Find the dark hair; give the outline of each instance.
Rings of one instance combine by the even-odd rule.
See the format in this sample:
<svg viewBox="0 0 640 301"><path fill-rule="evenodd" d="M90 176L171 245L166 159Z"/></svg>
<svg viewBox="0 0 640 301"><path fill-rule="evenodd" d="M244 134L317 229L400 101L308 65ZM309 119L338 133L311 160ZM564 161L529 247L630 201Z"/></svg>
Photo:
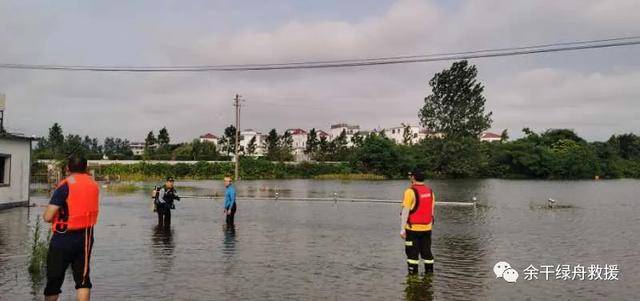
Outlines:
<svg viewBox="0 0 640 301"><path fill-rule="evenodd" d="M410 175L414 177L414 179L418 182L423 182L425 179L426 178L424 172L420 169L417 168L410 172Z"/></svg>
<svg viewBox="0 0 640 301"><path fill-rule="evenodd" d="M87 171L87 159L81 156L73 155L68 158L68 162L67 166L70 172L83 173Z"/></svg>

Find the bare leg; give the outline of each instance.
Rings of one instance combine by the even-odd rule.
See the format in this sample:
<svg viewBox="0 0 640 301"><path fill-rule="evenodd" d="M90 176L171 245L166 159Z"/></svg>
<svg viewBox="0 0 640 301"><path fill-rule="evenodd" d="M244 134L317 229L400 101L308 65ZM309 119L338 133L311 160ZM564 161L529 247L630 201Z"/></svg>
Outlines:
<svg viewBox="0 0 640 301"><path fill-rule="evenodd" d="M76 300L79 301L89 301L90 299L90 289L88 288L79 288L81 289L77 289L76 294L77 295Z"/></svg>
<svg viewBox="0 0 640 301"><path fill-rule="evenodd" d="M48 301L57 301L58 299L58 295L53 295L49 296L45 296L45 299L43 300Z"/></svg>

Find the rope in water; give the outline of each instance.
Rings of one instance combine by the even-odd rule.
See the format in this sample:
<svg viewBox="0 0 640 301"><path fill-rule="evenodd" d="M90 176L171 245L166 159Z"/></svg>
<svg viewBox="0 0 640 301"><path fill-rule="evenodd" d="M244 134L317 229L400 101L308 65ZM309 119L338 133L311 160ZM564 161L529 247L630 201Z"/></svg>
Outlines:
<svg viewBox="0 0 640 301"><path fill-rule="evenodd" d="M400 204L401 202L397 200L379 199L353 198L340 198L336 197L332 198L322 198L298 197L294 198L290 197L282 197L277 196L273 197L238 197L238 199L245 200L265 200L298 202L335 202L371 203ZM477 202L441 202L437 201L435 205L460 206L466 206L475 207ZM224 197L214 196L185 195L180 197L187 199L224 199Z"/></svg>

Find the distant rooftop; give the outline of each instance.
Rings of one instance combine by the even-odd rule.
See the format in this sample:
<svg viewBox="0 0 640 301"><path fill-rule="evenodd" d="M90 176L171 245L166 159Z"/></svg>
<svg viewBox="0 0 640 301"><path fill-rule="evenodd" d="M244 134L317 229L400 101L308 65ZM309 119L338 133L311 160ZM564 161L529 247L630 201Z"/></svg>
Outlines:
<svg viewBox="0 0 640 301"><path fill-rule="evenodd" d="M296 129L288 129L287 132L288 132L292 135L305 135L308 133L304 130L299 128L294 128Z"/></svg>
<svg viewBox="0 0 640 301"><path fill-rule="evenodd" d="M493 139L500 138L503 136L493 133L489 132L485 132L481 134L481 139L490 139L495 138Z"/></svg>
<svg viewBox="0 0 640 301"><path fill-rule="evenodd" d="M199 138L206 139L217 139L217 135L216 137L215 135L211 133L207 133L205 134L200 136Z"/></svg>
<svg viewBox="0 0 640 301"><path fill-rule="evenodd" d="M359 125L343 123L337 123L339 124L334 124L330 127L331 129L342 128L355 129L359 129L360 127Z"/></svg>

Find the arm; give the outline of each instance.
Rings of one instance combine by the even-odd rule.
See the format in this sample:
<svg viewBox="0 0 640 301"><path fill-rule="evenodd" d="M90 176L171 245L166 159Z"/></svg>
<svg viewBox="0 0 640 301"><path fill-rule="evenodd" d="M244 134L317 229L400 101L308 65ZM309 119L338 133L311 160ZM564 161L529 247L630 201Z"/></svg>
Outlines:
<svg viewBox="0 0 640 301"><path fill-rule="evenodd" d="M48 223L52 223L55 216L57 214L60 207L58 206L49 204L45 210L45 211L43 214L43 220Z"/></svg>
<svg viewBox="0 0 640 301"><path fill-rule="evenodd" d="M407 208L403 207L402 209L401 218L401 236L403 232L404 234L405 232L405 231L409 215L409 211L411 211Z"/></svg>
<svg viewBox="0 0 640 301"><path fill-rule="evenodd" d="M415 196L413 190L409 189L408 189L406 190L405 190L402 204L401 221L401 232L400 234L402 238L405 238L406 234L406 228L409 216L410 211L413 206L415 202Z"/></svg>
<svg viewBox="0 0 640 301"><path fill-rule="evenodd" d="M161 188L158 193L158 202L161 203L165 203L164 197L166 192L164 188Z"/></svg>
<svg viewBox="0 0 640 301"><path fill-rule="evenodd" d="M49 203L43 214L43 220L48 223L53 223L54 217L58 214L60 207L63 207L65 205L68 194L68 184L63 184L55 190Z"/></svg>
<svg viewBox="0 0 640 301"><path fill-rule="evenodd" d="M436 196L434 192L432 192L432 224L434 223L435 211Z"/></svg>
<svg viewBox="0 0 640 301"><path fill-rule="evenodd" d="M227 189L225 192L224 207L225 213L227 209L228 210L231 204L231 193L230 189Z"/></svg>

